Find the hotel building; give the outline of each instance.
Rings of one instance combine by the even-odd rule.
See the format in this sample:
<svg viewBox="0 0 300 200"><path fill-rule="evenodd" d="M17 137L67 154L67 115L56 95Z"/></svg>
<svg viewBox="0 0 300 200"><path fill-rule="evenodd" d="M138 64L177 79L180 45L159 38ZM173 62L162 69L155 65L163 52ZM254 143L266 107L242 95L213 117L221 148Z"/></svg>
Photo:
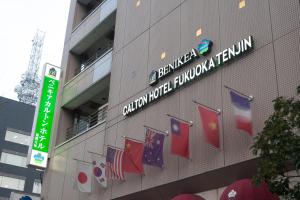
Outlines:
<svg viewBox="0 0 300 200"><path fill-rule="evenodd" d="M300 82L300 0L71 0L62 59L62 72L54 123L52 130L52 140L51 153L42 188L42 198L46 200L97 200L116 199L120 200L139 199L147 200L154 199L168 200L179 194L198 194L209 200L218 200L226 186L240 179L249 178L256 172L257 160L252 154L250 148L253 144L253 137L235 127L235 119L228 87L254 97L251 104L253 131L255 136L264 126L264 122L273 111L272 100L279 96L291 97L296 95L296 88ZM91 152L106 154L106 145L124 148L124 136L145 141L145 125L161 130L170 132L170 118L166 114L172 115L193 122L189 134L190 160L170 154L170 136L165 139L164 150L165 167L162 169L145 165L145 175L125 173L125 181L111 181L105 190L95 182L91 193L80 193L75 186L77 161L75 159L91 162ZM219 116L220 132L220 149L215 148L205 140L203 128L196 105L193 100L222 111ZM185 58L181 57L197 48L203 39L212 42L211 51L192 60L192 52ZM197 65L202 74L194 78L183 76L186 72L194 68L197 73ZM185 77L184 84L174 88L177 76ZM150 103L150 93L164 84L158 91L157 98L153 97ZM209 67L210 58L215 58L215 66ZM156 85L149 85L150 81L160 79ZM244 53L238 53L238 48L243 48Z"/></svg>

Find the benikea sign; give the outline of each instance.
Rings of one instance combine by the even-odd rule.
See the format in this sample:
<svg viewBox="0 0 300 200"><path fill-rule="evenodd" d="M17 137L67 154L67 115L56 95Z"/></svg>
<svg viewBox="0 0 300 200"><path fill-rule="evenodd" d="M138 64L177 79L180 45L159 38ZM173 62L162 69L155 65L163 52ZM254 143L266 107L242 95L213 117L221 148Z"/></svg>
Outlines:
<svg viewBox="0 0 300 200"><path fill-rule="evenodd" d="M54 114L56 103L56 99L58 92L59 81L60 79L61 68L50 64L46 62L44 69L44 76L40 94L39 105L36 111L35 118L32 135L33 139L31 149L29 156L29 165L38 168L46 168L48 159L50 140L51 142L51 133L54 116Z"/></svg>
<svg viewBox="0 0 300 200"><path fill-rule="evenodd" d="M247 38L243 39L230 47L225 49L214 56L210 58L205 60L201 63L194 66L170 80L156 87L149 92L142 96L131 102L127 105L123 107L123 115L127 116L134 113L149 104L168 94L189 83L219 68L224 64L245 53L250 51L254 46L253 36L248 36ZM149 76L149 84L153 86L157 85L160 81L174 72L178 70L191 63L202 56L206 55L210 52L213 45L212 41L208 40L202 40L197 49L192 49L188 52L176 59L171 63L151 72Z"/></svg>

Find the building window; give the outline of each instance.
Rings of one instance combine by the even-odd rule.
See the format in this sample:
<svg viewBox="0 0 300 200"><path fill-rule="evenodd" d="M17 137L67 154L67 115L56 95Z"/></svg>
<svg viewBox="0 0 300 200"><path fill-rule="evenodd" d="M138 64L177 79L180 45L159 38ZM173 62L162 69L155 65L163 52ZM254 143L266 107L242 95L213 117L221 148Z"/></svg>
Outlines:
<svg viewBox="0 0 300 200"><path fill-rule="evenodd" d="M240 0L239 5L240 10L241 9L245 7L246 5L246 1L244 0Z"/></svg>
<svg viewBox="0 0 300 200"><path fill-rule="evenodd" d="M136 5L136 7L140 6L141 1L139 0L137 0Z"/></svg>
<svg viewBox="0 0 300 200"><path fill-rule="evenodd" d="M37 194L41 194L41 190L42 186L41 182L39 180L35 180L33 186L33 191L32 192Z"/></svg>
<svg viewBox="0 0 300 200"><path fill-rule="evenodd" d="M166 55L166 52L162 52L161 55L161 60L165 59Z"/></svg>
<svg viewBox="0 0 300 200"><path fill-rule="evenodd" d="M18 155L4 152L1 153L1 158L0 162L3 163L11 165L20 166L18 167L23 167L27 168L26 164L27 162L27 158L23 156Z"/></svg>
<svg viewBox="0 0 300 200"><path fill-rule="evenodd" d="M5 139L6 141L10 141L11 142L20 144L29 146L30 138L30 136L22 134L9 130L6 131Z"/></svg>
<svg viewBox="0 0 300 200"><path fill-rule="evenodd" d="M199 37L202 33L202 29L200 28L196 30L196 37Z"/></svg>
<svg viewBox="0 0 300 200"><path fill-rule="evenodd" d="M0 187L5 188L17 190L24 191L25 180L23 179L14 178L5 176L0 176Z"/></svg>

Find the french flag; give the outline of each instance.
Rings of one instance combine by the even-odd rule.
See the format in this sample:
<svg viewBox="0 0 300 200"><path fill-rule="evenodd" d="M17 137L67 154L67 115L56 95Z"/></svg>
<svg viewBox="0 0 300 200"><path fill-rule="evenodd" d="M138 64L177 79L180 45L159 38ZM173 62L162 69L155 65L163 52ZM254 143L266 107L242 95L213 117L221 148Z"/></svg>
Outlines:
<svg viewBox="0 0 300 200"><path fill-rule="evenodd" d="M240 95L232 91L230 91L231 100L233 107L236 120L236 125L237 129L240 129L245 131L251 136L253 135L252 128L252 117L250 105L250 102L248 98Z"/></svg>

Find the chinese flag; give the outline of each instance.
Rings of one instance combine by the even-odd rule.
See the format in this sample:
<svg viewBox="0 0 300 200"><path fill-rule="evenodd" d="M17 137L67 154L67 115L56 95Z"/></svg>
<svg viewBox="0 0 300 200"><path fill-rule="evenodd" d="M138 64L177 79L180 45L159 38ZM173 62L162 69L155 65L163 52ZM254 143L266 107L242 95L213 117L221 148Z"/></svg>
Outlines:
<svg viewBox="0 0 300 200"><path fill-rule="evenodd" d="M219 135L218 115L215 111L210 110L202 106L198 106L198 109L202 123L203 128L204 130L204 134L207 141L207 142L211 144L217 148L220 148Z"/></svg>
<svg viewBox="0 0 300 200"><path fill-rule="evenodd" d="M141 174L144 173L144 169L143 167L142 160L144 148L144 144L140 142L133 141L129 139L125 139L125 145L123 159L123 170L126 172L137 173Z"/></svg>
<svg viewBox="0 0 300 200"><path fill-rule="evenodd" d="M171 153L174 154L187 158L189 158L189 124L185 123L173 118L171 118L171 136L172 134L171 143Z"/></svg>

